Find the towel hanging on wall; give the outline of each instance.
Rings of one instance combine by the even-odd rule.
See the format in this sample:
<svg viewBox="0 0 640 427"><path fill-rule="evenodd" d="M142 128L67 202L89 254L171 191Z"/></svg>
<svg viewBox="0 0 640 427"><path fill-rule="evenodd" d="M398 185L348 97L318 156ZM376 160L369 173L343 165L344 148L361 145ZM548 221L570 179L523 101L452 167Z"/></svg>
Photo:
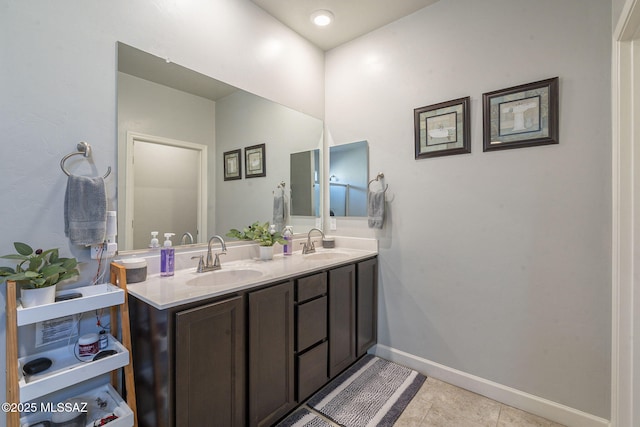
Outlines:
<svg viewBox="0 0 640 427"><path fill-rule="evenodd" d="M282 232L285 226L287 210L287 206L284 187L286 183L282 182L273 192L274 197L273 204L273 219L272 223L275 227L278 232Z"/></svg>
<svg viewBox="0 0 640 427"><path fill-rule="evenodd" d="M60 164L61 169L69 177L65 194L64 209L65 235L70 238L71 243L81 245L90 245L104 243L106 232L107 207L105 181L111 171L111 166L103 177L88 177L72 175L65 167L65 161L71 157L81 155L86 158L91 157L92 151L91 145L84 141L77 144L77 151L66 155L61 159Z"/></svg>
<svg viewBox="0 0 640 427"><path fill-rule="evenodd" d="M371 183L382 180L384 177L384 173L378 173L377 177L368 183L368 227L371 228L382 229L384 224L385 206L385 194L388 188L387 184L384 189L380 188L379 190L371 190Z"/></svg>
<svg viewBox="0 0 640 427"><path fill-rule="evenodd" d="M104 243L106 231L107 207L105 183L103 177L89 177L70 175L68 179L64 205L65 229L65 234L73 244L82 245L90 245Z"/></svg>
<svg viewBox="0 0 640 427"><path fill-rule="evenodd" d="M369 191L368 196L368 224L369 228L373 228L382 229L384 223L385 195L384 191Z"/></svg>

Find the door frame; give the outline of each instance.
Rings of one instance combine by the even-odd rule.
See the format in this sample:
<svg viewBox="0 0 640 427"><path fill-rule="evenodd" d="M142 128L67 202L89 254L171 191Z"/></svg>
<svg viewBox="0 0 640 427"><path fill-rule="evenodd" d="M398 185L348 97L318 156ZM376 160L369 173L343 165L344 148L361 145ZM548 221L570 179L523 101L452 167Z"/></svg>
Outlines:
<svg viewBox="0 0 640 427"><path fill-rule="evenodd" d="M612 64L612 349L611 394L611 427L622 427L640 424L640 408L633 406L640 396L640 317L633 314L640 313L640 287L636 276L640 271L638 257L640 253L640 218L637 218L636 211L640 212L640 168L636 168L636 164L640 165L640 123L633 124L640 121L640 96L634 93L634 88L640 86L640 21L640 0L626 0L619 20L613 32Z"/></svg>
<svg viewBox="0 0 640 427"><path fill-rule="evenodd" d="M134 175L133 171L134 165L133 155L134 145L135 141L165 145L194 150L200 152L200 168L198 192L199 197L197 209L197 226L198 234L195 243L203 243L203 239L207 238L207 229L208 189L207 191L208 174L207 167L208 163L207 146L190 142L167 138L135 132L127 131L126 146L125 183L126 188L124 216L125 248L133 249L133 243L134 185Z"/></svg>

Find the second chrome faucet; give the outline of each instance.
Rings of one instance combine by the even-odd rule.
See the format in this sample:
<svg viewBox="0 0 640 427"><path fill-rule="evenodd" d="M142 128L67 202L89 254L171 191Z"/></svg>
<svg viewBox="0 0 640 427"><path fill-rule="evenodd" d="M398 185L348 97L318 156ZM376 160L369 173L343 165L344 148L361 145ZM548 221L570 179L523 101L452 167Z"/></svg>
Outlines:
<svg viewBox="0 0 640 427"><path fill-rule="evenodd" d="M314 253L315 251L315 246L313 242L311 240L311 234L313 231L317 231L322 235L323 241L325 237L325 236L322 230L321 230L317 228L312 228L308 233L307 239L306 243L303 243L303 247L302 254L307 254Z"/></svg>

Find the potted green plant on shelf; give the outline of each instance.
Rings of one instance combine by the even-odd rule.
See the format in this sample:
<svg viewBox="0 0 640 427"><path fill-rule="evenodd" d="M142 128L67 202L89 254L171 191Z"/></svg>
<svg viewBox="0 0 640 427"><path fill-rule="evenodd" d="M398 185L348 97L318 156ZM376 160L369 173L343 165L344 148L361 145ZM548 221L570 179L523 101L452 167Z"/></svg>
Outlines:
<svg viewBox="0 0 640 427"><path fill-rule="evenodd" d="M70 279L79 275L77 268L78 263L75 258L60 258L58 248L45 250L39 249L34 251L31 246L20 242L13 242L17 253L5 255L0 258L9 259L19 261L15 269L8 267L0 267L1 284L6 281L15 281L20 289L21 303L24 308L55 302L56 284L64 280Z"/></svg>
<svg viewBox="0 0 640 427"><path fill-rule="evenodd" d="M236 238L240 240L251 240L259 244L260 250L260 259L265 260L273 259L273 245L276 243L284 244L285 240L280 232L276 231L274 226L270 226L269 222L261 223L257 221L252 224L241 231L237 229L232 229L225 235L228 237Z"/></svg>

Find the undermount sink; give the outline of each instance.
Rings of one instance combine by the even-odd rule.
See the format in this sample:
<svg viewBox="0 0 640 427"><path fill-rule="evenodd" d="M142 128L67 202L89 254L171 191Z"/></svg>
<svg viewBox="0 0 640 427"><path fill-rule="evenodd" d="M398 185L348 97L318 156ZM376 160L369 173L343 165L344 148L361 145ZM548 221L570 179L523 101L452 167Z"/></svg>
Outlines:
<svg viewBox="0 0 640 427"><path fill-rule="evenodd" d="M198 273L197 276L186 281L186 284L190 286L203 286L226 285L236 282L240 282L261 277L265 274L261 271L253 269L224 269L224 266L222 269L211 272L203 273Z"/></svg>
<svg viewBox="0 0 640 427"><path fill-rule="evenodd" d="M332 251L328 251L326 252L317 252L303 255L304 258L310 260L336 260L343 259L349 257L348 253Z"/></svg>

